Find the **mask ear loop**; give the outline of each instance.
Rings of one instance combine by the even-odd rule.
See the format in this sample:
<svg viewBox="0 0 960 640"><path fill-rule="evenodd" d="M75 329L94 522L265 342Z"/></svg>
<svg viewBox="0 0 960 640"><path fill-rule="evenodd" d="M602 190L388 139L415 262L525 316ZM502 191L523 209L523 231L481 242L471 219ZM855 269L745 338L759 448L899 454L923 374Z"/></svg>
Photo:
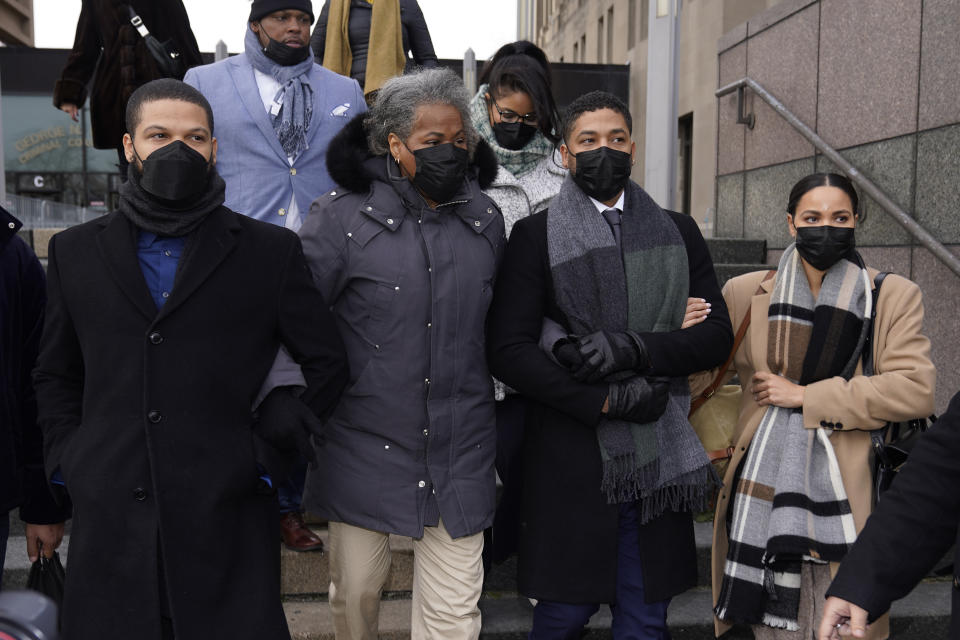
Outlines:
<svg viewBox="0 0 960 640"><path fill-rule="evenodd" d="M390 162L391 154L387 153L387 176L392 181L412 180L406 173L397 156L392 157L396 165L398 173L396 174L392 171L392 166ZM401 140L401 144L405 147L412 156L413 152L409 150L405 142Z"/></svg>

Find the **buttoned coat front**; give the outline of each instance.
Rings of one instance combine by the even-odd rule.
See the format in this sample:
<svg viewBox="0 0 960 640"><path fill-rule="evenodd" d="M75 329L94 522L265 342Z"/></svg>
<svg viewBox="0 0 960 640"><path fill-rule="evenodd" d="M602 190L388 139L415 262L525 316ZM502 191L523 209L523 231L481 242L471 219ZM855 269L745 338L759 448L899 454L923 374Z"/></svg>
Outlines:
<svg viewBox="0 0 960 640"><path fill-rule="evenodd" d="M283 226L293 196L302 216L306 215L313 200L321 194L329 192L334 184L327 169L326 152L331 139L357 114L366 111L366 104L360 87L354 80L341 76L315 64L308 77L314 98L312 115L307 134L307 149L294 158L292 166L282 147L263 103L252 64L244 53L215 63L189 69L183 81L198 89L210 102L214 115L214 134L218 141L217 168L227 185L225 207L260 220Z"/></svg>
<svg viewBox="0 0 960 640"><path fill-rule="evenodd" d="M862 376L860 366L850 380L834 377L806 385L802 410L805 428L831 428L831 438L857 531L862 529L871 511L872 484L870 459L871 431L883 427L887 421L904 421L933 413L935 370L931 361L929 340L922 334L923 306L920 288L907 279L891 274L883 282L877 305L872 345L875 376ZM755 371L768 371L768 311L774 279L763 281L767 271L760 271L733 278L724 286L723 293L734 327L739 327L746 315L751 314L750 326L733 360L728 378L736 373L743 384L748 385ZM738 422L734 435L735 450L718 500L714 525L712 557L712 581L714 602L719 591L728 547L727 518L735 472L745 455L766 409L755 402L751 393L745 391L742 395ZM871 638L886 638L888 620L884 617L871 627ZM699 377L692 385L694 392L714 378L715 371ZM730 624L715 620L717 635L729 630ZM870 278L878 272L869 268ZM831 564L834 574L838 565Z"/></svg>
<svg viewBox="0 0 960 640"><path fill-rule="evenodd" d="M59 468L75 507L62 616L64 637L74 640L101 638L160 639L160 566L177 640L288 638L281 602L276 496L260 482L253 432L253 401L281 343L301 365L309 386L304 399L320 414L333 403L346 377L344 352L329 310L313 284L297 237L290 231L245 218L222 207L209 215L190 238L171 297L158 312L145 284L136 253L137 231L123 214L114 213L56 234L50 242L47 316L35 377L48 476Z"/></svg>
<svg viewBox="0 0 960 640"><path fill-rule="evenodd" d="M492 523L495 498L495 430L493 385L486 365L484 323L505 238L502 218L494 203L481 192L480 180L496 171L492 153L482 142L472 174L452 200L431 210L406 178L399 175L389 155L370 156L359 117L331 145L328 159L339 187L318 199L300 232L308 261L322 293L332 306L349 355L350 381L326 426L325 442L317 448L318 464L308 475L304 504L327 519L382 532L421 538L435 503L446 530L454 539L479 532Z"/></svg>
<svg viewBox="0 0 960 640"><path fill-rule="evenodd" d="M609 391L608 383L581 383L543 352L539 344L544 316L570 330L570 321L559 307L550 266L547 231L547 210L522 219L514 226L502 266L488 320L489 362L494 375L528 398L524 429L521 516L518 567L518 590L528 597L566 603L610 603L616 601L619 505L608 503L602 490L603 464L596 432ZM722 361L732 345L733 335L710 255L695 221L685 214L667 212L685 243L690 296L704 298L713 305L711 315L703 322L688 329L642 334L651 362L652 375L681 376ZM692 514L668 510L640 527L638 538L646 602L664 601L694 586L698 574ZM632 214L629 198L625 209Z"/></svg>

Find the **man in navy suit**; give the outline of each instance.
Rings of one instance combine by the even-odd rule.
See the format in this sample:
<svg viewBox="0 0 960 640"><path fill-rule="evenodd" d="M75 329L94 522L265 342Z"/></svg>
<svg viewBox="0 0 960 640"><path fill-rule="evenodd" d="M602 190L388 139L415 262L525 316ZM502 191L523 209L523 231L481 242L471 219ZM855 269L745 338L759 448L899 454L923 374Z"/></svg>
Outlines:
<svg viewBox="0 0 960 640"><path fill-rule="evenodd" d="M212 64L191 69L183 80L201 91L211 104L218 125L218 169L226 184L225 206L237 212L296 231L300 227L313 199L335 187L325 165L328 143L353 116L367 109L363 94L357 82L316 65L309 46L310 30L314 17L310 0L253 0L243 54ZM281 511L281 537L286 546L297 551L322 550L322 541L304 525L300 507L305 465L299 466L287 481L277 482Z"/></svg>

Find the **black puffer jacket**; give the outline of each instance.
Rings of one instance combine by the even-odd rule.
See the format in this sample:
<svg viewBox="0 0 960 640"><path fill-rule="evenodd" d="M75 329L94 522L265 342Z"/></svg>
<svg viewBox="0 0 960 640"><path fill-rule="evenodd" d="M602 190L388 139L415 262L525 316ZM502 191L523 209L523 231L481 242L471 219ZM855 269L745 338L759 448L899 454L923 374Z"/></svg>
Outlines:
<svg viewBox="0 0 960 640"><path fill-rule="evenodd" d="M504 224L498 208L480 189L494 177L497 168L491 151L482 143L469 177L456 197L435 209L429 208L407 179L397 175L390 156L370 156L359 116L331 142L327 163L339 187L317 199L300 233L307 258L323 296L332 305L348 356L350 381L328 423L325 443L318 447L318 463L308 478L305 505L329 520L419 538L425 526L437 524L438 515L453 538L477 533L492 524L495 495L495 435L493 390L484 352L484 324L497 268L505 243Z"/></svg>

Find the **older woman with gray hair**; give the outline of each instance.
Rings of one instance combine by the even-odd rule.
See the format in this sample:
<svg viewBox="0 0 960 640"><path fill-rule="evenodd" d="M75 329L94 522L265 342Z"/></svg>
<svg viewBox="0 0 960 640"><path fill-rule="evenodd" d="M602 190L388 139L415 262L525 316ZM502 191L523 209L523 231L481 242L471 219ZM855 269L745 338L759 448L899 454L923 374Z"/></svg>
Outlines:
<svg viewBox="0 0 960 640"><path fill-rule="evenodd" d="M495 435L493 390L484 355L484 323L497 268L505 242L503 219L495 204L481 191L496 174L496 160L470 124L467 92L461 80L449 70L432 69L392 79L382 87L370 112L356 117L329 145L327 164L338 187L315 201L300 234L314 278L336 315L349 358L351 380L326 427L324 443L317 443L317 464L308 477L305 505L329 521L330 604L338 640L377 638L380 596L390 568L389 533L414 538L412 638L476 639L480 631L479 599L482 582L482 531L492 523L495 498Z"/></svg>

